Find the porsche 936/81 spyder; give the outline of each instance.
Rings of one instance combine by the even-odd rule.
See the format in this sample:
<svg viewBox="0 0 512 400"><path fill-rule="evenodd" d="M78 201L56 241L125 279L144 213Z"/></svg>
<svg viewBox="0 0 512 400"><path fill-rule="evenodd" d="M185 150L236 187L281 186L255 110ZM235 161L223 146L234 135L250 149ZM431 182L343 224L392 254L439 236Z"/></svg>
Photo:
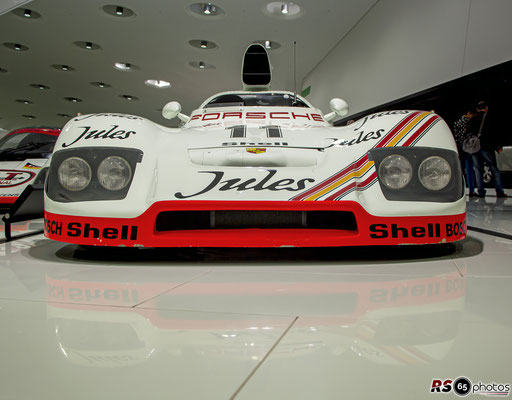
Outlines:
<svg viewBox="0 0 512 400"><path fill-rule="evenodd" d="M464 187L455 143L447 125L437 114L426 111L398 110L369 115L347 126L332 126L333 118L347 114L347 104L338 98L331 101L332 112L325 115L302 97L292 92L270 90L271 70L265 49L260 45L251 45L244 56L242 71L244 90L217 94L209 98L188 116L181 113L181 106L173 101L163 108L164 117L181 119L180 128L166 128L139 116L111 113L78 116L67 123L58 139L47 179L45 197L45 235L51 239L86 245L164 247L267 247L300 246L304 247L449 243L464 239L466 232Z"/></svg>

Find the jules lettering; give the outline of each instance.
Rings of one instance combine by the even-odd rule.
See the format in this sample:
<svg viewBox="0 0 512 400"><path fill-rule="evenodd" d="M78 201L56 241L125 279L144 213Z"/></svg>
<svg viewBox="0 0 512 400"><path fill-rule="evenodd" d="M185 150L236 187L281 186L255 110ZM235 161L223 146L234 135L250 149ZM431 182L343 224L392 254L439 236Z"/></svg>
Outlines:
<svg viewBox="0 0 512 400"><path fill-rule="evenodd" d="M117 125L112 125L111 124L112 128L108 130L101 130L93 129L89 126L77 127L83 129L83 132L72 142L68 144L63 142L62 147L64 148L68 147L76 143L81 140L100 139L122 139L120 140L128 139L131 135L135 135L137 133L134 131L128 131L121 129L117 129L120 127Z"/></svg>
<svg viewBox="0 0 512 400"><path fill-rule="evenodd" d="M308 182L311 183L315 181L314 179L308 178L297 180L289 178L273 181L271 180L277 172L276 170L268 170L266 175L263 179L259 180L252 178L245 180L238 178L223 180L224 176L224 172L218 171L200 171L200 173L207 173L213 175L213 179L205 188L194 194L186 195L181 192L175 193L175 198L182 199L198 196L208 192L214 189L221 191L235 190L240 191L252 190L257 191L267 190L274 191L279 191L283 190L290 191L299 191L305 189Z"/></svg>
<svg viewBox="0 0 512 400"><path fill-rule="evenodd" d="M92 114L84 115L76 117L76 118L72 120L76 122L80 121L94 117L104 117L121 118L125 118L131 120L143 120L143 118L131 115L124 114L104 113L98 113L96 114Z"/></svg>
<svg viewBox="0 0 512 400"><path fill-rule="evenodd" d="M379 139L382 135L385 130L380 128L379 130L367 132L363 131L357 133L355 137L349 140L345 139L337 139L332 143L325 148L329 148L335 146L351 146L359 144L367 141Z"/></svg>
<svg viewBox="0 0 512 400"><path fill-rule="evenodd" d="M392 115L401 115L408 114L411 112L408 110L399 110L395 111L388 111L380 113L373 114L368 116L366 116L355 123L353 123L359 126L353 127L354 130L358 130L362 128L369 120L371 120L382 117Z"/></svg>

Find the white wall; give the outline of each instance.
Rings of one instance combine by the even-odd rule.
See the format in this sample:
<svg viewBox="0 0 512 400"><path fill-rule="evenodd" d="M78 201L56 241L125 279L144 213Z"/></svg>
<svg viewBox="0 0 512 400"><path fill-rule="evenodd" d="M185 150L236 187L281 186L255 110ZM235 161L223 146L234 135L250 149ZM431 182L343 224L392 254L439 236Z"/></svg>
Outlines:
<svg viewBox="0 0 512 400"><path fill-rule="evenodd" d="M380 0L317 66L304 78L303 89L311 85L311 92L307 99L327 113L330 97L342 97L350 104L350 115L505 61L512 60L512 0Z"/></svg>

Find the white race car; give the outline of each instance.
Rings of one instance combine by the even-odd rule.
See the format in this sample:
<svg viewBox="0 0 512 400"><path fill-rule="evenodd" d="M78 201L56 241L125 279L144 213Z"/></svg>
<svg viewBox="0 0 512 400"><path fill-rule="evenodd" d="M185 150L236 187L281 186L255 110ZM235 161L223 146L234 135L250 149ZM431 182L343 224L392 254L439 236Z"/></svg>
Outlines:
<svg viewBox="0 0 512 400"><path fill-rule="evenodd" d="M331 101L332 113L325 115L303 98L291 92L269 90L271 76L267 53L262 45L251 45L245 55L242 72L245 91L220 93L206 100L190 117L182 114L178 103L172 102L164 106L163 113L166 118L178 117L185 123L179 128L167 128L137 116L109 113L78 116L67 123L58 139L52 159L45 190L45 235L51 239L86 245L164 247L258 247L383 245L448 243L464 239L466 231L464 186L455 143L447 124L433 112L402 110L369 115L345 127L332 126L330 121L347 112L347 104L338 98Z"/></svg>
<svg viewBox="0 0 512 400"><path fill-rule="evenodd" d="M8 211L12 205L17 201L29 184L33 184L36 180L36 176L49 164L49 159L58 136L61 129L51 128L21 128L13 131L4 136L0 141L0 210L4 212ZM44 178L39 178L43 182Z"/></svg>

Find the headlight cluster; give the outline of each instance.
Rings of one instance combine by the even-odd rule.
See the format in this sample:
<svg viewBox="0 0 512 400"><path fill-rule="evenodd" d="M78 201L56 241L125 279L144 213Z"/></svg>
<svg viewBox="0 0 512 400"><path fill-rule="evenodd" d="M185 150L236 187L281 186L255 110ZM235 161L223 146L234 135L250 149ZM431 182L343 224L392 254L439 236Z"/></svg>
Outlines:
<svg viewBox="0 0 512 400"><path fill-rule="evenodd" d="M459 160L456 152L443 149L419 147L395 147L391 148L370 149L369 156L374 161L377 170L379 182L384 195L389 200L414 201L428 201L447 202L454 201L462 197L463 191L463 183Z"/></svg>
<svg viewBox="0 0 512 400"><path fill-rule="evenodd" d="M131 180L132 174L131 168L128 162L123 158L119 156L109 156L100 163L97 169L97 175L99 184L105 189L115 191L125 188ZM73 191L79 191L83 190L90 184L92 176L92 171L90 165L83 159L79 157L69 157L62 162L58 169L58 178L59 182L66 190Z"/></svg>
<svg viewBox="0 0 512 400"><path fill-rule="evenodd" d="M401 189L408 185L413 177L413 168L410 162L404 155L393 154L384 158L380 164L379 169L379 175L384 185L391 189ZM432 156L422 161L418 169L418 177L422 186L429 190L435 191L440 190L446 187L450 181L452 175L452 171L449 162L442 157L438 156Z"/></svg>
<svg viewBox="0 0 512 400"><path fill-rule="evenodd" d="M52 200L64 202L77 201L108 200L121 199L125 197L131 184L137 163L142 160L142 151L133 149L94 147L96 148L81 148L57 151L53 154L47 185L47 194Z"/></svg>

